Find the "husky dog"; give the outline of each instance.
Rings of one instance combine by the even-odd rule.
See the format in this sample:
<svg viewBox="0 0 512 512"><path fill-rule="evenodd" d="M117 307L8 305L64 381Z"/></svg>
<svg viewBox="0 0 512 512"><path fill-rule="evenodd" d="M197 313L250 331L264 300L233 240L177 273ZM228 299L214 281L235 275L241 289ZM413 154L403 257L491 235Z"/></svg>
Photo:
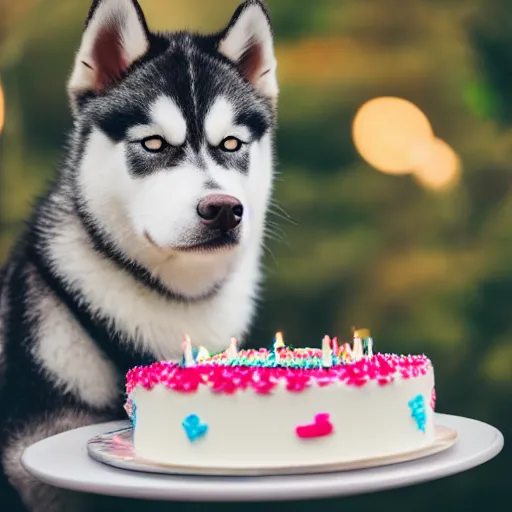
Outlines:
<svg viewBox="0 0 512 512"><path fill-rule="evenodd" d="M78 510L64 505L63 494L30 478L19 459L27 446L62 431L102 421L123 418L124 378L128 368L161 359L180 360L184 334L213 352L224 349L232 336L243 337L251 324L261 276L260 265L266 220L273 180L273 144L278 90L272 31L266 7L259 0L247 0L239 6L225 30L208 36L189 33L151 33L137 0L96 0L92 5L68 85L74 124L63 165L48 193L38 203L28 227L14 249L0 279L0 489L31 511Z"/></svg>

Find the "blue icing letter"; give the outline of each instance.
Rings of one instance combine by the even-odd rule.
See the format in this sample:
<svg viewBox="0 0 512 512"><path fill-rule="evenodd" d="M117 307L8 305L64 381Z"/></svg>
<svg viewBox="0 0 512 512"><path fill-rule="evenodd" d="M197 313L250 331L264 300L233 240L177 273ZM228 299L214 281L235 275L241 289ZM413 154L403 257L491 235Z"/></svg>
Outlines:
<svg viewBox="0 0 512 512"><path fill-rule="evenodd" d="M425 401L423 395L419 394L407 403L411 410L411 415L415 420L419 430L425 433L426 419L426 414Z"/></svg>
<svg viewBox="0 0 512 512"><path fill-rule="evenodd" d="M196 414L192 414L187 416L182 423L182 425L189 440L193 442L203 437L207 433L208 429L208 425L204 423L201 423L200 419Z"/></svg>

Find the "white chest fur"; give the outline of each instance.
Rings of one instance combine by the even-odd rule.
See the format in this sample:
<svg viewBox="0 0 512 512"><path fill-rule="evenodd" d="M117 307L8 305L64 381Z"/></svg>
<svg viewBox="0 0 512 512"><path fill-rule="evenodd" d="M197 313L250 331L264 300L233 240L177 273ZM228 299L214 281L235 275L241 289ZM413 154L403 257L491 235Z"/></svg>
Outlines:
<svg viewBox="0 0 512 512"><path fill-rule="evenodd" d="M118 331L127 342L133 342L141 348L149 349L157 359L166 360L180 358L182 353L181 343L186 332L197 345L203 345L211 351L218 351L225 348L231 336L239 337L247 328L252 318L254 296L259 274L259 250L248 250L240 260L236 268L218 294L211 299L189 303L178 303L165 298L150 290L93 249L87 239L87 235L76 217L67 216L60 224L49 248L50 256L58 273L75 289L80 291L85 299L84 307L88 307L93 314L103 317Z"/></svg>

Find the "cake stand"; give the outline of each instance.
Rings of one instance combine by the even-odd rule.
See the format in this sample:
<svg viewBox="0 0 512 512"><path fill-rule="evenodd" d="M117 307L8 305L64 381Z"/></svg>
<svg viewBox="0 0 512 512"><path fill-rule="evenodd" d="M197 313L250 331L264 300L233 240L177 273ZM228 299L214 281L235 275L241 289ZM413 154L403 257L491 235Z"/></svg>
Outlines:
<svg viewBox="0 0 512 512"><path fill-rule="evenodd" d="M502 449L504 442L503 436L496 428L476 420L436 413L436 424L455 429L458 434L458 441L454 446L443 452L413 461L367 469L308 475L256 477L175 476L129 471L112 467L93 460L87 453L86 443L96 435L123 427L127 422L114 422L84 427L54 436L30 446L22 455L22 464L31 475L47 484L76 491L129 498L177 501L262 501L295 500L354 495L413 485L459 473L484 463L496 456Z"/></svg>

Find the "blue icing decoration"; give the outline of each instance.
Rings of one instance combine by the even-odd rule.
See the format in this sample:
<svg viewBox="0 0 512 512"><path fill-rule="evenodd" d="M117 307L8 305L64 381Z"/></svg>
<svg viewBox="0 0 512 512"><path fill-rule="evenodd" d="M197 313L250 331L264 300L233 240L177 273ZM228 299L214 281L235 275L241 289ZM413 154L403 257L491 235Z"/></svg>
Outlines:
<svg viewBox="0 0 512 512"><path fill-rule="evenodd" d="M135 428L136 424L137 416L137 412L135 403L132 403L132 410L131 419L133 428Z"/></svg>
<svg viewBox="0 0 512 512"><path fill-rule="evenodd" d="M136 419L136 406L134 402L129 398L128 397L124 405L125 412L127 413L128 417L132 423L132 426L135 427Z"/></svg>
<svg viewBox="0 0 512 512"><path fill-rule="evenodd" d="M426 419L426 414L425 401L423 395L419 394L407 403L411 409L411 415L415 420L419 430L425 433Z"/></svg>
<svg viewBox="0 0 512 512"><path fill-rule="evenodd" d="M201 438L207 433L208 429L208 425L204 423L201 423L200 419L196 414L191 414L185 418L185 419L182 423L183 428L185 429L186 434L190 441L195 441Z"/></svg>

